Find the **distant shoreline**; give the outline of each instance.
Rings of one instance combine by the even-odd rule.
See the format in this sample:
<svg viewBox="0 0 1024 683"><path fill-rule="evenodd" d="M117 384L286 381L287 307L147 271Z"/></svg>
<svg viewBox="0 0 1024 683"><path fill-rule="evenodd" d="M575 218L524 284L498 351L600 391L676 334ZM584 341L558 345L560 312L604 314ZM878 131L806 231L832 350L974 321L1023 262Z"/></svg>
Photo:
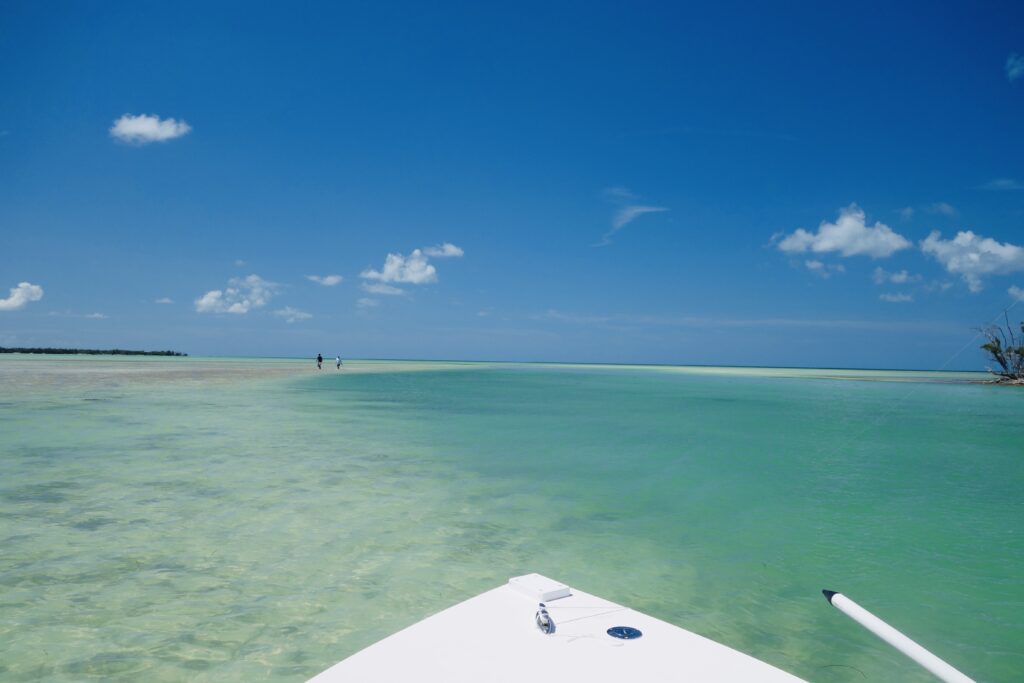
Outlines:
<svg viewBox="0 0 1024 683"><path fill-rule="evenodd" d="M167 356L184 357L189 354L170 350L162 351L150 351L115 349L104 350L90 349L50 348L0 347L0 353L42 354L63 355L116 355L139 356Z"/></svg>
<svg viewBox="0 0 1024 683"><path fill-rule="evenodd" d="M962 380L970 383L993 384L1015 384L997 378L988 369L966 368L899 368L806 366L786 365L771 366L763 365L732 365L618 362L547 360L541 361L485 359L394 358L384 357L370 358L348 357L345 363L379 363L477 365L558 367L659 369L707 371L724 370L755 371L776 371L858 373L896 373L946 375L974 375L975 377ZM310 362L312 356L222 355L205 355L191 356L187 353L172 351L140 351L116 349L103 350L46 348L0 347L0 354L106 355L187 357L192 360L225 361L275 361Z"/></svg>
<svg viewBox="0 0 1024 683"><path fill-rule="evenodd" d="M1024 386L1024 379L1013 379L1002 377L997 377L980 381L977 383L1005 386Z"/></svg>

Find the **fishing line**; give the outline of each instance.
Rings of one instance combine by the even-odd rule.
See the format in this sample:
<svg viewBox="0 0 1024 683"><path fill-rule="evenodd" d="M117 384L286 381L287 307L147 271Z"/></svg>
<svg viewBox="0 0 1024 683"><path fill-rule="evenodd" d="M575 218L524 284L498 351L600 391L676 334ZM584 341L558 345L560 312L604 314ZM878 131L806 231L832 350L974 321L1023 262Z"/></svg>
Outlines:
<svg viewBox="0 0 1024 683"><path fill-rule="evenodd" d="M1009 311L1015 307L1020 301L1019 299L1014 299L1009 306L1005 308L991 321L984 327L979 329L972 339L951 357L941 366L933 372L942 371L958 356L963 352L980 337L984 334L985 330L992 327L1000 318L1008 316Z"/></svg>
<svg viewBox="0 0 1024 683"><path fill-rule="evenodd" d="M874 418L872 422L864 426L855 434L845 439L843 443L825 452L824 457L833 456L852 441L861 437L870 431L874 431L911 397L920 389L924 382L913 382L913 386L901 397L891 404L889 408ZM927 372L942 372L958 357L978 340L986 331L1007 315L1021 300L1015 299L985 326L979 329L973 337L941 365L937 368Z"/></svg>
<svg viewBox="0 0 1024 683"><path fill-rule="evenodd" d="M913 386L900 398L891 405L888 410L875 417L871 423L866 425L856 434L846 439L844 444L835 447L824 453L823 457L831 457L837 454L851 442L862 437L870 431L877 431L881 424L885 421L915 393L919 391L924 382L915 382ZM972 338L953 354L941 365L931 372L941 372L973 344L1002 318L1008 321L1008 314L1021 299L1015 299L984 327L980 328ZM849 665L839 664L828 664L818 668L819 670L835 667L847 667L851 668L867 678L863 671ZM964 675L956 670L956 674Z"/></svg>

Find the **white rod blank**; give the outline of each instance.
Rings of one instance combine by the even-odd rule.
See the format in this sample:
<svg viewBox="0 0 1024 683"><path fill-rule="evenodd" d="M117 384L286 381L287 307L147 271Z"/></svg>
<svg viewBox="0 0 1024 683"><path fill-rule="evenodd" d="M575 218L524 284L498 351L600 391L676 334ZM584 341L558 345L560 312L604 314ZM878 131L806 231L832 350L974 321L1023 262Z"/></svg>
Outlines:
<svg viewBox="0 0 1024 683"><path fill-rule="evenodd" d="M832 605L878 637L926 669L945 683L976 683L971 679L899 631L877 617L847 597L834 591L824 590L823 593Z"/></svg>

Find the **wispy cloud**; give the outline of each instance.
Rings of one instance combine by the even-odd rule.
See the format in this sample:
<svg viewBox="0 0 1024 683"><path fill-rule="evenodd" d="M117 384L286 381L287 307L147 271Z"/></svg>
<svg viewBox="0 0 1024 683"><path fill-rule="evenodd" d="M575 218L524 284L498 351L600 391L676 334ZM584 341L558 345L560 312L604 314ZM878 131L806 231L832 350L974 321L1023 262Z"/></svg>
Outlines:
<svg viewBox="0 0 1024 683"><path fill-rule="evenodd" d="M8 297L4 299L0 299L0 311L8 311L20 309L29 303L42 299L44 292L41 286L32 284L26 281L18 283L16 287L10 288L10 293Z"/></svg>
<svg viewBox="0 0 1024 683"><path fill-rule="evenodd" d="M424 248L424 252L427 256L441 258L461 257L465 254L463 249L451 243L446 242L439 245Z"/></svg>
<svg viewBox="0 0 1024 683"><path fill-rule="evenodd" d="M612 186L614 187L609 187L604 190L605 196L610 199L622 202L628 202L637 199L637 195L625 187L619 186Z"/></svg>
<svg viewBox="0 0 1024 683"><path fill-rule="evenodd" d="M371 294L397 296L405 295L406 291L397 287L379 282L365 282L360 286L363 290Z"/></svg>
<svg viewBox="0 0 1024 683"><path fill-rule="evenodd" d="M959 215L958 210L953 206L947 202L936 202L916 208L911 206L907 206L896 210L901 219L905 221L912 219L919 209L927 213L935 215L942 215L950 217L955 217Z"/></svg>
<svg viewBox="0 0 1024 683"><path fill-rule="evenodd" d="M1012 52L1008 57L1005 64L1005 70L1008 81L1012 82L1024 76L1024 56Z"/></svg>
<svg viewBox="0 0 1024 683"><path fill-rule="evenodd" d="M554 309L550 309L544 313L538 316L534 316L535 319L551 320L585 325L607 323L614 320L614 316L600 315L592 315L569 313L564 312Z"/></svg>
<svg viewBox="0 0 1024 683"><path fill-rule="evenodd" d="M615 215L612 222L612 228L603 235L601 241L595 244L596 247L606 246L612 244L612 236L641 215L668 211L668 208L664 207L637 205L632 205L621 208Z"/></svg>
<svg viewBox="0 0 1024 683"><path fill-rule="evenodd" d="M963 332L961 327L947 323L934 321L849 319L797 318L732 318L693 316L617 315L574 314L551 309L544 313L532 317L536 320L544 320L588 326L630 325L634 326L756 329L773 328L874 330L881 331L920 331Z"/></svg>
<svg viewBox="0 0 1024 683"><path fill-rule="evenodd" d="M229 286L223 290L210 290L194 301L195 311L202 313L220 313L245 314L253 309L263 307L281 287L277 284L263 279L257 275L253 274L243 278L233 278L228 282Z"/></svg>
<svg viewBox="0 0 1024 683"><path fill-rule="evenodd" d="M1024 289L1023 289L1015 285L1009 288L1008 291L1009 295L1019 302L1024 302Z"/></svg>
<svg viewBox="0 0 1024 683"><path fill-rule="evenodd" d="M945 202L937 202L928 206L927 209L929 213L944 215L950 217L955 217L959 214L955 207Z"/></svg>
<svg viewBox="0 0 1024 683"><path fill-rule="evenodd" d="M915 274L910 274L907 270L903 270L896 272L889 272L880 267L876 267L872 274L872 278L875 283L880 285L888 283L897 284L905 284L914 282L918 282L923 278L919 275Z"/></svg>
<svg viewBox="0 0 1024 683"><path fill-rule="evenodd" d="M365 297L357 299L357 306L360 308L370 308L379 305L379 300Z"/></svg>
<svg viewBox="0 0 1024 683"><path fill-rule="evenodd" d="M913 302L913 298L911 295L903 293L883 293L878 296L880 300L891 303L908 303Z"/></svg>
<svg viewBox="0 0 1024 683"><path fill-rule="evenodd" d="M808 270L822 278L827 279L834 274L845 273L845 267L841 264L827 264L818 260L807 260L803 263Z"/></svg>
<svg viewBox="0 0 1024 683"><path fill-rule="evenodd" d="M1009 191L1024 190L1024 182L1009 178L997 178L980 185L979 189L995 191Z"/></svg>
<svg viewBox="0 0 1024 683"><path fill-rule="evenodd" d="M287 306L287 307L273 311L273 315L283 318L290 324L300 321L307 320L313 318L312 314Z"/></svg>
<svg viewBox="0 0 1024 683"><path fill-rule="evenodd" d="M163 298L156 299L154 303L164 305L172 304L175 302L171 298L167 297L161 297Z"/></svg>
<svg viewBox="0 0 1024 683"><path fill-rule="evenodd" d="M668 208L664 207L644 205L632 205L621 208L616 214L612 222L613 231L618 231L642 215L650 213L655 213L668 211Z"/></svg>
<svg viewBox="0 0 1024 683"><path fill-rule="evenodd" d="M324 286L335 286L343 281L343 276L334 274L336 275L327 275L323 276L313 275L307 275L306 278L311 281Z"/></svg>
<svg viewBox="0 0 1024 683"><path fill-rule="evenodd" d="M113 122L109 132L112 137L121 141L140 145L155 142L163 142L184 136L192 130L189 124L184 121L179 121L173 118L161 119L155 115L137 115L125 114Z"/></svg>
<svg viewBox="0 0 1024 683"><path fill-rule="evenodd" d="M926 292L944 292L950 289L954 286L954 282L946 280L945 281L933 280L931 282L921 285L921 289Z"/></svg>
<svg viewBox="0 0 1024 683"><path fill-rule="evenodd" d="M961 231L951 240L942 240L938 231L933 231L920 245L922 252L935 258L952 274L961 276L971 292L980 292L983 288L982 278L991 275L1004 274L1024 270L1024 247L1008 243L1001 243L991 238L983 237L970 231Z"/></svg>
<svg viewBox="0 0 1024 683"><path fill-rule="evenodd" d="M612 244L612 236L642 215L653 213L665 212L670 210L666 207L631 203L639 197L624 187L617 187L606 188L605 193L606 197L619 204L623 204L613 215L611 222L611 229L604 234L599 242L592 246L601 247Z"/></svg>
<svg viewBox="0 0 1024 683"><path fill-rule="evenodd" d="M54 317L62 317L88 319L99 320L109 319L107 315L99 312L87 313L80 313L69 310L65 310L63 311L51 311L47 314Z"/></svg>
<svg viewBox="0 0 1024 683"><path fill-rule="evenodd" d="M855 203L839 211L839 217L834 224L823 220L815 234L801 228L788 235L776 234L772 238L780 251L791 254L811 252L818 253L838 252L844 257L864 255L874 258L881 258L890 256L897 251L911 246L911 242L881 222L877 222L871 227L866 226L865 212Z"/></svg>

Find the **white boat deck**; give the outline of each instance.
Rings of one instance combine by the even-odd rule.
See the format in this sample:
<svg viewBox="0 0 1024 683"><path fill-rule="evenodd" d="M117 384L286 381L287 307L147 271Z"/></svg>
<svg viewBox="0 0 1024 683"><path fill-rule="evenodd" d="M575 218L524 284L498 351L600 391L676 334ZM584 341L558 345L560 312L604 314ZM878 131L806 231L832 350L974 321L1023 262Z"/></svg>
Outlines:
<svg viewBox="0 0 1024 683"><path fill-rule="evenodd" d="M744 654L662 621L535 574L510 580L508 584L479 595L428 618L366 648L311 679L311 683L423 681L441 683L501 683L537 680L606 683L672 681L730 682L753 681L798 683L803 680ZM547 635L537 628L535 616L539 602L544 602L555 624L555 632ZM606 630L617 625L640 629L642 636L632 640L613 639ZM551 597L569 591L568 597Z"/></svg>

